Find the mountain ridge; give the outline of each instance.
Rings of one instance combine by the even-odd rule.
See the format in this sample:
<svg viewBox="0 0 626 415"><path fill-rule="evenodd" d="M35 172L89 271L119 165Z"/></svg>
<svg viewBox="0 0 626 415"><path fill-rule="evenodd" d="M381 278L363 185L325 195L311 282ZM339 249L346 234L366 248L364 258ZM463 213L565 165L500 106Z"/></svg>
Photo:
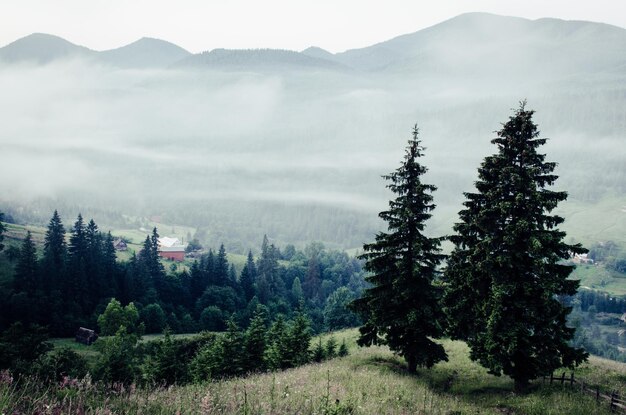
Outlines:
<svg viewBox="0 0 626 415"><path fill-rule="evenodd" d="M449 74L456 75L461 69L478 74L489 60L508 61L503 78L514 78L521 72L539 70L529 66L528 61L545 62L561 75L572 75L615 70L626 64L626 29L605 23L550 18L530 19L477 12L459 15L418 31L401 35L369 46L333 53L313 46L299 52L285 49L227 49L219 48L194 54L168 41L146 37L115 49L96 51L70 42L57 36L38 33L21 38L0 48L0 61L7 63L31 62L43 64L68 58L87 58L96 62L123 68L167 67L204 67L221 69L284 70L299 68L334 70L351 69L364 72L399 72ZM527 54L533 59L525 59Z"/></svg>

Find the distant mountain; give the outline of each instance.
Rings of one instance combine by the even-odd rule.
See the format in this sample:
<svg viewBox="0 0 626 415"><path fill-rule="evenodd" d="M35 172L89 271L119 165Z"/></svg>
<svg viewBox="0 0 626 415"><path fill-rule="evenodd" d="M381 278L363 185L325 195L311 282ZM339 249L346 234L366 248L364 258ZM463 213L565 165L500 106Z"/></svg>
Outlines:
<svg viewBox="0 0 626 415"><path fill-rule="evenodd" d="M315 58L324 59L332 61L336 61L336 59L335 55L323 49L318 47L313 46L301 51L302 54Z"/></svg>
<svg viewBox="0 0 626 415"><path fill-rule="evenodd" d="M605 24L579 21L568 21L548 18L533 20L482 13L467 13L422 30L395 38L367 47L334 54L318 47L311 47L300 52L272 49L236 50L218 49L194 55L171 43L159 39L144 38L120 48L101 52L96 52L52 35L34 34L18 40L0 49L0 62L11 63L28 61L42 64L63 58L85 57L118 67L181 67L210 68L223 70L284 71L307 69L340 70L351 69L364 72L373 72L409 77L408 79L443 77L513 81L519 78L542 81L551 80L563 80L570 76L587 76L591 74L612 74L622 78L626 64L626 29Z"/></svg>
<svg viewBox="0 0 626 415"><path fill-rule="evenodd" d="M76 45L68 41L57 36L39 33L35 33L17 40L0 49L0 62L10 63L31 62L40 64L44 64L56 60L61 59L93 56L96 52L84 47Z"/></svg>
<svg viewBox="0 0 626 415"><path fill-rule="evenodd" d="M482 13L467 13L414 33L405 35L368 47L350 50L334 55L336 60L354 68L371 71L382 71L422 73L432 73L442 75L461 73L471 75L482 73L491 77L493 70L503 70L510 74L542 73L549 71L560 77L573 74L607 70L626 64L626 29L604 24L579 21L567 21L556 19L543 19L533 20Z"/></svg>
<svg viewBox="0 0 626 415"><path fill-rule="evenodd" d="M151 67L167 67L191 55L188 51L172 43L157 39L144 37L128 45L115 49L105 51L98 53L98 60L118 67L128 68L132 67L136 68Z"/></svg>
<svg viewBox="0 0 626 415"><path fill-rule="evenodd" d="M144 38L125 46L115 49L100 52L76 45L59 37L52 35L36 33L17 40L0 49L0 62L11 64L15 63L28 62L39 64L45 64L62 59L75 58L84 58L122 68L166 67L192 54L172 43L161 40L149 38Z"/></svg>
<svg viewBox="0 0 626 415"><path fill-rule="evenodd" d="M302 69L339 69L343 66L332 61L289 50L271 49L232 50L226 49L215 49L209 52L205 52L187 57L178 63L177 66L200 67L219 69L248 70L279 70Z"/></svg>

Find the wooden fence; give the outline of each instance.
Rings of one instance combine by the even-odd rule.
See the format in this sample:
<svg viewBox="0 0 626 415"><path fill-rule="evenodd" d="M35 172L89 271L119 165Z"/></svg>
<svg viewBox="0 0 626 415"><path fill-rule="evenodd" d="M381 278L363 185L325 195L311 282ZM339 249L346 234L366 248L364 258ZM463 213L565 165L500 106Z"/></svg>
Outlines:
<svg viewBox="0 0 626 415"><path fill-rule="evenodd" d="M579 389L581 393L586 393L594 397L599 405L608 403L610 411L615 413L626 414L626 400L620 397L617 391L614 390L609 393L601 390L600 386L591 384L580 378L576 379L573 372L567 377L564 371L561 376L555 376L552 373L549 378L545 376L543 378L544 383L549 382L549 384L559 383L564 386L568 386Z"/></svg>

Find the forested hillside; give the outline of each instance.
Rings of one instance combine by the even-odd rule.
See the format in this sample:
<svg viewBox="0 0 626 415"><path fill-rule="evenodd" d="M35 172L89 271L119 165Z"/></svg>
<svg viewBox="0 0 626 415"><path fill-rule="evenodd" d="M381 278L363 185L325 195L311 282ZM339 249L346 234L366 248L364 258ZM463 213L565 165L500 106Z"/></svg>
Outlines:
<svg viewBox="0 0 626 415"><path fill-rule="evenodd" d="M343 252L328 250L321 243L311 243L303 250L297 250L292 244L279 249L265 237L262 241L257 259L249 252L244 266L238 271L229 261L223 244L217 251L210 250L180 269L172 263L165 264L158 254L158 235L156 227L145 239L142 248L127 261L117 261L111 233L101 233L93 219L87 223L80 215L67 233L56 210L44 234L36 244L30 230L18 248L13 245L10 263L15 268L14 276L3 279L2 290L3 299L0 325L5 329L14 321L47 326L54 337L73 336L78 326L97 328L97 319L112 297L124 304L134 303L138 310L146 333L161 333L167 325L174 333L187 333L201 330L220 331L226 329L226 321L232 317L245 328L258 304L266 306L269 318L273 320L279 313L287 317L301 305L311 316L313 330L334 329L355 325L356 319L343 307L359 294L364 284L361 263Z"/></svg>

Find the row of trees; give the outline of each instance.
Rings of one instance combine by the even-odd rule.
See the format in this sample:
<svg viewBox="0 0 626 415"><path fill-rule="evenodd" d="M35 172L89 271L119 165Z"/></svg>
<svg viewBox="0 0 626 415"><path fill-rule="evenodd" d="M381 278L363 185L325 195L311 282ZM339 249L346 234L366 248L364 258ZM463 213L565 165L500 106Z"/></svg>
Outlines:
<svg viewBox="0 0 626 415"><path fill-rule="evenodd" d="M111 298L116 298L124 305L134 303L147 333L160 333L168 325L173 332L220 331L226 329L226 322L233 316L240 326L246 326L258 304L266 305L271 319L280 314L290 317L302 301L311 317L313 330L334 329L357 325L359 319L344 306L359 295L364 283L361 262L342 252L326 250L322 244L312 243L302 251L288 245L282 252L264 237L259 257L255 259L250 252L240 273L230 262L223 244L216 253L211 250L182 271L166 270L158 252L158 234L156 229L147 236L139 253L126 262L117 262L111 234L101 232L93 219L86 224L80 214L70 230L68 239L59 214L55 211L48 225L40 255L31 234L27 234L16 256L15 275L10 285L0 286L5 301L0 306L0 330L19 320L27 325L34 323L48 327L53 336L65 337L73 335L79 326L95 327L97 316L102 313Z"/></svg>
<svg viewBox="0 0 626 415"><path fill-rule="evenodd" d="M384 178L390 181L388 187L397 197L389 203L389 209L379 214L387 222L389 231L377 234L375 243L364 245L366 269L372 273L367 279L372 285L353 305L364 320L359 343L363 345L385 344L407 359L409 371L415 371L418 365L428 367L447 358L444 348L434 340L448 333L452 338L465 340L471 349L470 356L496 375L506 374L514 378L516 391L524 390L530 380L564 366L577 365L588 357L583 349L569 346L575 330L566 325L566 318L571 309L560 302L558 297L575 295L579 282L567 279L573 267L562 262L573 253L587 252L580 246L563 243L565 233L556 228L564 219L550 213L567 194L549 189L558 177L554 175L555 163L546 161L538 149L545 143L532 119L533 113L523 103L492 140L498 151L485 159L479 169L475 193L465 193L464 209L459 213L460 220L454 227L455 234L448 239L455 245L442 275L439 266L444 259L439 246L443 239L425 236L425 223L434 208L432 193L437 187L421 182L426 168L418 162L423 153L416 126L400 168Z"/></svg>
<svg viewBox="0 0 626 415"><path fill-rule="evenodd" d="M117 382L147 384L183 384L244 375L248 373L269 371L284 369L347 354L345 342L339 347L332 336L326 343L326 347L321 350L310 348L312 332L308 316L301 310L295 311L293 319L287 320L280 314L271 325L268 316L268 310L264 305L258 305L246 329L240 329L234 319L228 320L226 332L218 334L205 332L192 337L176 338L167 329L163 339L140 343L142 330L137 310L132 303L123 307L113 298L98 319L102 333L110 334L97 340L94 346L99 352L95 360L89 363L81 356L69 349L63 348L52 351L44 329L35 325L25 326L20 322L15 323L0 336L0 367L19 375L36 375L42 378L57 381L67 377L78 379L90 372L92 379L111 384Z"/></svg>

